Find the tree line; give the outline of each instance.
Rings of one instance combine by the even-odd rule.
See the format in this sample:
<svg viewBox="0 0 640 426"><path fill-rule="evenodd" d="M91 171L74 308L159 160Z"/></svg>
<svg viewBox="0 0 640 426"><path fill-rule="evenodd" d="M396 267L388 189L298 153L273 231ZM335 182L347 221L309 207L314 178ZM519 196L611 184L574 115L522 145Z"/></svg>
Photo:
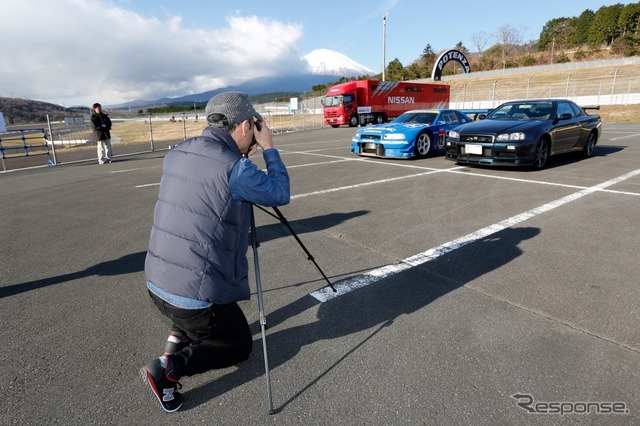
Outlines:
<svg viewBox="0 0 640 426"><path fill-rule="evenodd" d="M620 3L609 6L602 6L596 11L587 8L577 16L555 18L548 21L543 27L537 40L524 40L524 29L505 24L497 28L493 35L483 31L473 34L468 41L476 48L472 51L460 41L453 48L465 54L473 71L480 71L576 61L603 59L611 57L624 57L640 55L640 1L624 5ZM406 67L397 57L389 62L385 69L385 79L391 81L400 81L430 78L435 62L439 56L428 43L418 58ZM312 86L312 90L317 93L324 93L332 85L354 80L372 78L366 76L351 78L343 78L333 83ZM450 75L460 72L459 64L453 61L447 64L443 70L443 75ZM382 79L380 74L373 78ZM489 43L494 43L487 49Z"/></svg>

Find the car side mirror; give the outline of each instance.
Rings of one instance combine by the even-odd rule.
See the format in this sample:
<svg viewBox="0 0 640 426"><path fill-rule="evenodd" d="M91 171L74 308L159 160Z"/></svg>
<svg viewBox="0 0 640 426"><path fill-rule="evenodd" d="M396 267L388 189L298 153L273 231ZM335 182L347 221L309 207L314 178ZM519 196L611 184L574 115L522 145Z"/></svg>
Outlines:
<svg viewBox="0 0 640 426"><path fill-rule="evenodd" d="M478 116L478 120L484 120L486 118L486 114L479 114Z"/></svg>
<svg viewBox="0 0 640 426"><path fill-rule="evenodd" d="M567 120L572 118L572 115L569 113L564 113L560 115L558 119L561 120Z"/></svg>
<svg viewBox="0 0 640 426"><path fill-rule="evenodd" d="M442 120L440 120L435 124L440 125L445 125L446 123L446 121Z"/></svg>

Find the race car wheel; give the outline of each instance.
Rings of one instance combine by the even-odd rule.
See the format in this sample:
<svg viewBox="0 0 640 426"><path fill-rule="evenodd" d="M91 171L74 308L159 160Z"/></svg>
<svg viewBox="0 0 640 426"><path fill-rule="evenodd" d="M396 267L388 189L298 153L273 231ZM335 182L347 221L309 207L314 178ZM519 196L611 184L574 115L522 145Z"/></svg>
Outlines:
<svg viewBox="0 0 640 426"><path fill-rule="evenodd" d="M532 168L535 170L540 170L544 168L548 160L549 154L549 143L547 139L541 138L538 143L536 149L534 157Z"/></svg>
<svg viewBox="0 0 640 426"><path fill-rule="evenodd" d="M420 158L424 158L430 153L432 144L431 138L428 133L422 133L417 136L415 143L415 151L416 157Z"/></svg>
<svg viewBox="0 0 640 426"><path fill-rule="evenodd" d="M592 156L597 142L597 135L595 131L592 131L589 135L587 142L582 152L583 156L583 157L587 158Z"/></svg>

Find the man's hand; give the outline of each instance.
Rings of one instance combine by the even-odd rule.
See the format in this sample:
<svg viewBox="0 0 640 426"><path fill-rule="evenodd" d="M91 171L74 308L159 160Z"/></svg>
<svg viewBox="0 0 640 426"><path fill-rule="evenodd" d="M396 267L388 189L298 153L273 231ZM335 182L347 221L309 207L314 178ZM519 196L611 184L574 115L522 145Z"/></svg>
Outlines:
<svg viewBox="0 0 640 426"><path fill-rule="evenodd" d="M261 121L261 128L259 132L254 122L254 136L258 145L264 150L273 148L272 134L265 121ZM254 148L250 149L250 155L257 149L254 144Z"/></svg>

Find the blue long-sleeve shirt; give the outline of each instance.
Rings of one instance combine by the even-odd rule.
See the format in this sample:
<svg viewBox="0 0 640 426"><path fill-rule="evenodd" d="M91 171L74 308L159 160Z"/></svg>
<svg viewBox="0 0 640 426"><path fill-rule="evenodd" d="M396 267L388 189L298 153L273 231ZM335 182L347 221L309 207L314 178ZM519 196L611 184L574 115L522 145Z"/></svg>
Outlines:
<svg viewBox="0 0 640 426"><path fill-rule="evenodd" d="M262 152L267 168L267 174L261 170L251 161L247 158L240 159L234 166L231 173L229 181L229 185L232 198L236 201L243 201L268 207L283 205L288 203L290 199L290 189L289 176L277 150L275 149L268 149Z"/></svg>

